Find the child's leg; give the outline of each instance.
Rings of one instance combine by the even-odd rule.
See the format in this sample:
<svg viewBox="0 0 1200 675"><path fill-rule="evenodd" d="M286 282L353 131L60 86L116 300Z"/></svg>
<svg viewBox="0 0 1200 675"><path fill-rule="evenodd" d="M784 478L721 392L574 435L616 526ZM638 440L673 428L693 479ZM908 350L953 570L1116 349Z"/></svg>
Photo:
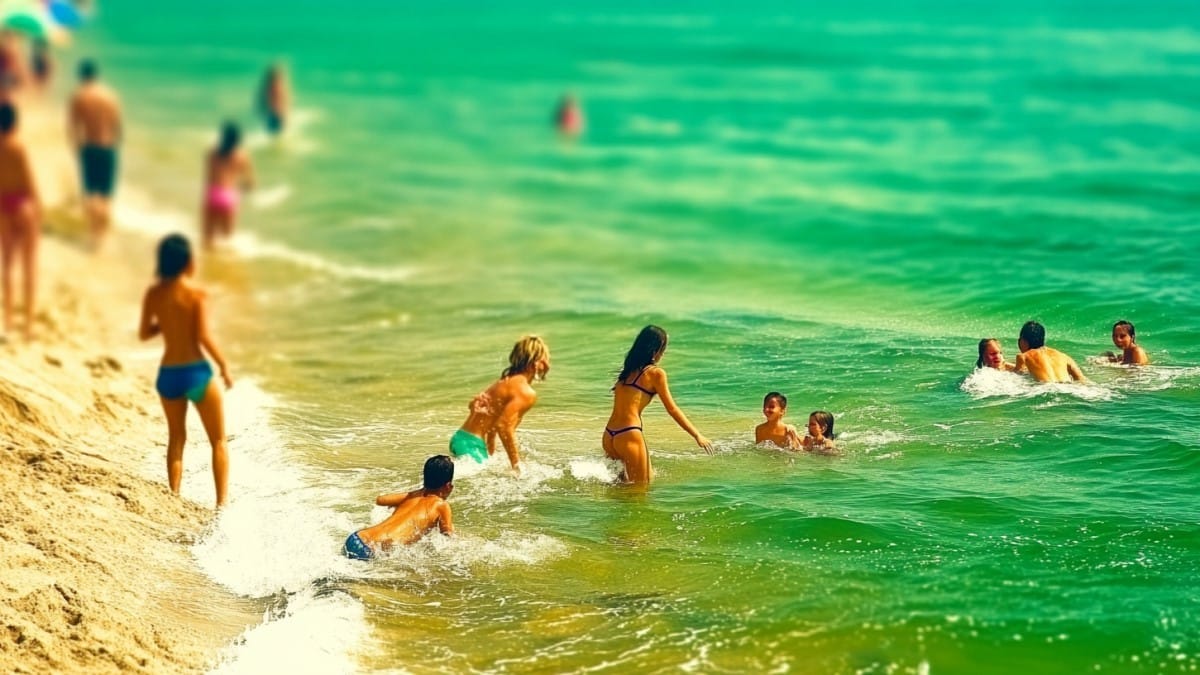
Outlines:
<svg viewBox="0 0 1200 675"><path fill-rule="evenodd" d="M202 236L203 246L205 250L211 250L213 243L216 226L214 213L212 209L206 206L203 210L202 219Z"/></svg>
<svg viewBox="0 0 1200 675"><path fill-rule="evenodd" d="M24 208L19 216L23 235L20 248L22 259L24 282L25 339L32 338L34 315L34 304L37 281L37 252L39 244L40 230L36 221L36 213L31 203Z"/></svg>
<svg viewBox="0 0 1200 675"><path fill-rule="evenodd" d="M0 293L2 297L3 327L6 334L11 330L12 308L11 277L13 260L18 239L15 224L10 216L0 214Z"/></svg>
<svg viewBox="0 0 1200 675"><path fill-rule="evenodd" d="M169 399L160 397L167 420L168 426L167 466L169 486L173 494L179 495L183 468L182 461L183 450L186 439L186 422L187 398Z"/></svg>
<svg viewBox="0 0 1200 675"><path fill-rule="evenodd" d="M228 467L228 462L223 413L223 395L215 377L209 383L202 400L195 404L198 411L212 447L212 465L216 490L216 503L218 507L223 506L226 500Z"/></svg>

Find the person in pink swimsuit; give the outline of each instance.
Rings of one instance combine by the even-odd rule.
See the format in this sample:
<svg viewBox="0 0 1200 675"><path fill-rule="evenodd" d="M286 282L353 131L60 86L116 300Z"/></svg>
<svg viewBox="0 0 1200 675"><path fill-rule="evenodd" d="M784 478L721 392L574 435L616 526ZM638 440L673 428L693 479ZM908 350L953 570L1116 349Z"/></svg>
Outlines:
<svg viewBox="0 0 1200 675"><path fill-rule="evenodd" d="M205 191L203 198L203 240L206 249L210 249L218 236L227 238L232 236L240 199L239 186L249 189L253 187L254 178L252 165L248 155L240 147L240 130L234 123L227 122L223 125L219 144L208 154Z"/></svg>
<svg viewBox="0 0 1200 675"><path fill-rule="evenodd" d="M26 147L16 134L17 112L12 103L4 102L0 104L0 281L2 286L3 328L6 335L12 328L13 301L12 276L16 261L23 266L24 335L27 340L32 337L35 292L37 285L37 251L40 235L40 204Z"/></svg>

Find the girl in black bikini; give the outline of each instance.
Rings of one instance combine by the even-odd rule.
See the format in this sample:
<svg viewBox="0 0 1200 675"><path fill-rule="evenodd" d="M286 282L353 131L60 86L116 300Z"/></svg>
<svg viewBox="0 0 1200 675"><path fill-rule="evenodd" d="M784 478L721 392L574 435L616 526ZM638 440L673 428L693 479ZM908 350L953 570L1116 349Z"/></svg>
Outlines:
<svg viewBox="0 0 1200 675"><path fill-rule="evenodd" d="M698 446L712 454L712 444L695 429L671 397L665 371L656 365L665 351L668 339L664 329L651 325L641 330L625 358L624 365L613 388L614 400L613 411L608 421L602 441L606 457L623 461L625 468L619 478L633 483L646 484L650 482L652 471L641 424L641 413L657 393L660 397L667 411L680 427L695 439Z"/></svg>

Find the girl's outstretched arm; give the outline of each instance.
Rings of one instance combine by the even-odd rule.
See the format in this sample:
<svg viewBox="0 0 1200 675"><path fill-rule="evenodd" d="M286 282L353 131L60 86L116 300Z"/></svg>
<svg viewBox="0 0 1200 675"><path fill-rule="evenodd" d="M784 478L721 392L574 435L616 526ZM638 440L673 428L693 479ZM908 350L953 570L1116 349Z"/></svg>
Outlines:
<svg viewBox="0 0 1200 675"><path fill-rule="evenodd" d="M683 430L694 438L698 446L704 449L709 454L713 453L712 443L699 432L690 422L687 417L674 401L670 393L666 372L661 368L657 367L649 372L651 381L660 397L667 412Z"/></svg>

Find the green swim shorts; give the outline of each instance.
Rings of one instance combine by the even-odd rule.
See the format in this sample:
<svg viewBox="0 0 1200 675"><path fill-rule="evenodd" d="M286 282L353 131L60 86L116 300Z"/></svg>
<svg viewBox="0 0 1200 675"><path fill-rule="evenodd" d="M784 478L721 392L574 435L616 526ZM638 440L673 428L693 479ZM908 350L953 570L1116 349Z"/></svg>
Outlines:
<svg viewBox="0 0 1200 675"><path fill-rule="evenodd" d="M459 429L452 437L449 443L449 450L454 457L467 456L471 457L480 463L486 462L489 457L485 441L481 438L463 430Z"/></svg>

